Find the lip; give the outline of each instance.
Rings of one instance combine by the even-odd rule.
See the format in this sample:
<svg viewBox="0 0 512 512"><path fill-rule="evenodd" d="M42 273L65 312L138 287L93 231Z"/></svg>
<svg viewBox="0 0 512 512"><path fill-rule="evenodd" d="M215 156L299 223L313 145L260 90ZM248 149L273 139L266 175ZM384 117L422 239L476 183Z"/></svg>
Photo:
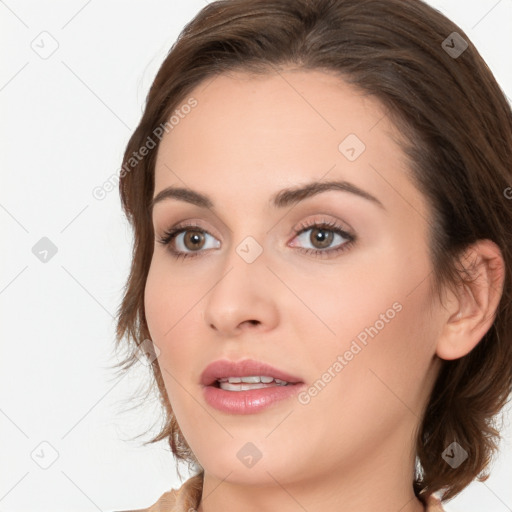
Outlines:
<svg viewBox="0 0 512 512"><path fill-rule="evenodd" d="M219 360L207 366L201 375L200 381L203 387L203 397L208 404L216 409L228 414L250 414L259 412L277 403L290 398L298 393L305 387L305 383L299 378L265 363L249 359L237 362L226 360ZM291 384L285 385L278 385L257 389L241 391L228 391L215 386L217 379L231 377L256 376L268 376L286 381Z"/></svg>
<svg viewBox="0 0 512 512"><path fill-rule="evenodd" d="M262 362L250 359L247 359L236 362L223 359L225 360L218 360L208 365L203 371L200 378L200 383L204 386L210 386L215 383L218 379L230 377L264 376L268 376L282 380L294 384L304 382L298 377L293 376L284 371Z"/></svg>

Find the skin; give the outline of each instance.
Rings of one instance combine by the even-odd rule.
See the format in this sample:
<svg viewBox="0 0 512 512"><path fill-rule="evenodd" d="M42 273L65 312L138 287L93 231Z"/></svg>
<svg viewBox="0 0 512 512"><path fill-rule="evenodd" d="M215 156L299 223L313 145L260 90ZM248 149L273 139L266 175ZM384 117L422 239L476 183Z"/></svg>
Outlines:
<svg viewBox="0 0 512 512"><path fill-rule="evenodd" d="M199 104L162 138L156 160L154 197L167 186L186 187L210 196L214 207L202 208L174 198L155 203L152 216L156 242L145 291L145 310L151 338L160 351L158 359L170 401L183 434L206 473L200 511L372 511L417 512L425 509L412 489L416 433L443 356L452 360L469 352L489 328L499 295L500 251L489 241L476 246L470 255L483 271L480 289L448 292L442 305L431 293L432 271L427 242L430 213L427 202L407 176L408 164L395 139L400 136L378 101L326 72L288 69L258 77L242 72L220 75L190 92ZM362 349L305 405L293 397L255 414L237 415L221 412L206 404L199 381L203 368L217 359L259 359L313 384L347 351L358 334L376 323L396 302L402 307ZM378 198L383 207L347 191L329 190L282 209L270 206L270 198L280 190L314 181L346 180ZM301 222L333 221L356 236L356 241L343 252L317 256L300 252L300 248L321 250L311 228L298 237ZM159 240L166 230L185 221L199 224L205 238L201 256L177 260ZM367 147L356 160L350 162L337 147L350 134L355 134ZM264 252L249 264L235 250L248 235L254 238ZM236 454L248 441L257 446L263 457L250 469L239 461ZM194 244L184 245L182 234L174 243L175 248L192 254ZM347 240L336 235L327 249L340 247Z"/></svg>

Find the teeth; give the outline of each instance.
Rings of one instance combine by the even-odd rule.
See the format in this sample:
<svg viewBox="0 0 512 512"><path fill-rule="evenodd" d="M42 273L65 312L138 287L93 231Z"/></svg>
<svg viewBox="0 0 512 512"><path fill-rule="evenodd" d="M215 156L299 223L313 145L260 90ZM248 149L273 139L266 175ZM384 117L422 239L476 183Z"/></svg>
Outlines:
<svg viewBox="0 0 512 512"><path fill-rule="evenodd" d="M245 377L235 378L234 380L240 382L240 381L244 383L254 384L261 383L261 378L258 376L249 376ZM229 383L233 382L233 380L231 377L228 381Z"/></svg>
<svg viewBox="0 0 512 512"><path fill-rule="evenodd" d="M268 376L249 376L245 377L233 377L223 378L218 380L219 382L240 383L247 383L251 384L264 383L270 383L274 381L278 384L284 385L288 382L279 379Z"/></svg>
<svg viewBox="0 0 512 512"><path fill-rule="evenodd" d="M277 385L283 386L289 384L288 382L268 376L249 376L245 377L230 377L219 379L219 387L224 390L233 391L242 391L256 389L260 389Z"/></svg>

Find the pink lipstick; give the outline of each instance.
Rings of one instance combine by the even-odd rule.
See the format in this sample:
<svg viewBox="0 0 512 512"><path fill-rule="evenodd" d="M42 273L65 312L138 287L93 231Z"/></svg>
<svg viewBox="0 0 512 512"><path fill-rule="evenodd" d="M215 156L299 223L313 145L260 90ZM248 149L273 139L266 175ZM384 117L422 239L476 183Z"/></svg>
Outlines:
<svg viewBox="0 0 512 512"><path fill-rule="evenodd" d="M304 387L304 383L300 378L262 362L247 359L237 362L226 360L219 360L207 366L201 375L200 383L202 384L204 398L209 405L223 412L234 414L249 414L259 412L278 402L285 400L295 395Z"/></svg>

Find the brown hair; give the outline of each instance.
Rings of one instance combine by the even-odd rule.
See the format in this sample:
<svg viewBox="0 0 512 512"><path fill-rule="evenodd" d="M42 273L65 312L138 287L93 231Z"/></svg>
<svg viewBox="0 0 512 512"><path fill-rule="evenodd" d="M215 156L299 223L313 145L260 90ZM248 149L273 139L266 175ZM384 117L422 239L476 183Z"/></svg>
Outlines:
<svg viewBox="0 0 512 512"><path fill-rule="evenodd" d="M133 263L118 314L117 347L126 334L131 353L121 364L125 370L135 362L139 344L150 337L144 313L144 290L154 246L154 236L149 206L154 192L154 168L158 147L138 162L129 161L160 125L164 125L193 88L210 77L233 70L264 73L283 65L334 73L380 100L408 142L402 147L410 160L412 178L428 200L432 211L430 242L431 256L435 271L435 289L439 292L443 284L452 286L469 277L456 268L463 250L478 239L490 239L500 247L505 264L504 289L492 327L468 356L443 362L417 435L417 470L413 483L416 495L424 498L444 488L444 499L452 498L475 478L485 479L484 471L498 447L499 434L494 418L504 406L512 389L512 232L512 201L506 198L512 182L512 110L486 64L461 28L420 0L224 0L210 3L185 27L160 68L148 94L144 113L126 148L120 182L121 203L134 231ZM150 353L152 370L166 415L162 431L149 442L167 439L176 459L198 464L180 431L169 402L157 360ZM441 459L442 452L455 440L469 452L469 458L455 469ZM459 56L449 52L449 48L463 48L461 40L469 46Z"/></svg>

